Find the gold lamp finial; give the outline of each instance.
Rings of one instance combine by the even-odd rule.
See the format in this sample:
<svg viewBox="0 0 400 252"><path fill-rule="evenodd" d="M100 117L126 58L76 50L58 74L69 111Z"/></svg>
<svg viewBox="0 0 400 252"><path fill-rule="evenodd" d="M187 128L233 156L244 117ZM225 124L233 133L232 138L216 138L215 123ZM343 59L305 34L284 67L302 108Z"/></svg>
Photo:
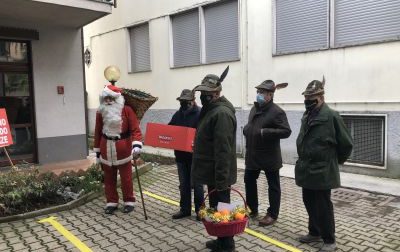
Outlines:
<svg viewBox="0 0 400 252"><path fill-rule="evenodd" d="M107 80L114 85L116 81L118 81L120 77L120 71L118 67L116 66L110 65L112 66L108 66L104 71L104 75Z"/></svg>

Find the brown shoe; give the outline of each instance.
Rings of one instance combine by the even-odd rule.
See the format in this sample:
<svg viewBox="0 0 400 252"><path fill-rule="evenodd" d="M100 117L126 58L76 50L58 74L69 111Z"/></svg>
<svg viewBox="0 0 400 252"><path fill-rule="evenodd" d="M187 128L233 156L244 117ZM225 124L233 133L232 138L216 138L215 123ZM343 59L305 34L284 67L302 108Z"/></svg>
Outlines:
<svg viewBox="0 0 400 252"><path fill-rule="evenodd" d="M273 225L276 221L276 219L273 219L268 213L266 216L259 221L259 226L268 226Z"/></svg>

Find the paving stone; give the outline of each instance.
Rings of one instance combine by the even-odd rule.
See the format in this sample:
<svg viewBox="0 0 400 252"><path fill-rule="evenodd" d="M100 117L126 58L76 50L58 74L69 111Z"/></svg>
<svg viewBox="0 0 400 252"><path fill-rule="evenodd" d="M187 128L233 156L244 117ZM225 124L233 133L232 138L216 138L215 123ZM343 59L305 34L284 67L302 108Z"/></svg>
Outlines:
<svg viewBox="0 0 400 252"><path fill-rule="evenodd" d="M22 243L22 241L20 237L16 236L17 237L8 238L7 241L9 245L20 243Z"/></svg>
<svg viewBox="0 0 400 252"><path fill-rule="evenodd" d="M102 248L108 247L112 245L112 244L109 240L105 239L101 239L103 240L97 240L96 239L95 244L100 246Z"/></svg>
<svg viewBox="0 0 400 252"><path fill-rule="evenodd" d="M51 251L55 251L54 250L62 248L63 250L63 246L56 241L53 241L46 244L47 249L48 247Z"/></svg>
<svg viewBox="0 0 400 252"><path fill-rule="evenodd" d="M205 242L214 238L207 235L202 223L195 221L194 217L177 220L172 220L171 216L179 208L146 196L146 207L149 219L145 221L139 196L133 214L124 214L118 211L112 216L103 214L104 198L100 198L74 209L56 214L57 221L95 252L102 251L208 251L205 247ZM388 200L388 196L353 190L345 188L346 192L357 195L353 202L344 202L334 199L338 251L376 251L381 252L400 251L400 240L397 236L400 232L400 209L389 208L385 205ZM271 227L262 228L257 226L258 221L252 219L249 224L249 228L281 242L298 248L303 251L317 251L321 243L301 244L295 240L297 236L307 233L308 217L302 201L301 188L296 186L293 179L281 178L282 198L279 221ZM16 246L21 252L28 247L28 251L78 251L76 247L48 223L42 224L36 221L45 217L0 224L0 251L10 251ZM160 166L143 176L142 187L146 190L179 202L178 183L175 166ZM286 251L248 234L243 234L235 238L237 251ZM258 183L260 204L259 209L261 218L269 207L266 178L261 175ZM244 193L243 176L243 171L239 170L238 177L238 183L234 187ZM241 201L239 196L232 194L232 201Z"/></svg>
<svg viewBox="0 0 400 252"><path fill-rule="evenodd" d="M45 246L44 246L39 242L35 242L33 243L29 243L28 245L31 251L35 251L42 248L45 248Z"/></svg>
<svg viewBox="0 0 400 252"><path fill-rule="evenodd" d="M16 237L19 235L13 230L8 231L6 233L6 230L3 234L6 239L10 239L11 238Z"/></svg>
<svg viewBox="0 0 400 252"><path fill-rule="evenodd" d="M53 237L49 236L44 236L46 237L41 237L40 239L43 243L47 244L45 243L50 243L55 241L55 239Z"/></svg>
<svg viewBox="0 0 400 252"><path fill-rule="evenodd" d="M12 245L11 246L14 251L28 250L28 247L24 245L26 244L21 243L17 243Z"/></svg>

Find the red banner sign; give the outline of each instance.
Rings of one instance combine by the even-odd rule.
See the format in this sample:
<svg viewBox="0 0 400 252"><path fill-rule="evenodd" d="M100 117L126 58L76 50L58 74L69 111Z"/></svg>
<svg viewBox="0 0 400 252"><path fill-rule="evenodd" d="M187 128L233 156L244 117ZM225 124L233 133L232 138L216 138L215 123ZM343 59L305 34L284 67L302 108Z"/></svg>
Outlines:
<svg viewBox="0 0 400 252"><path fill-rule="evenodd" d="M148 123L147 125L145 139L145 145L170 149L178 150L188 152L193 152L192 147L195 134L196 130L193 128L178 126L167 125L154 123Z"/></svg>
<svg viewBox="0 0 400 252"><path fill-rule="evenodd" d="M8 122L6 111L5 109L0 109L0 147L5 147L13 144L12 137L10 129Z"/></svg>

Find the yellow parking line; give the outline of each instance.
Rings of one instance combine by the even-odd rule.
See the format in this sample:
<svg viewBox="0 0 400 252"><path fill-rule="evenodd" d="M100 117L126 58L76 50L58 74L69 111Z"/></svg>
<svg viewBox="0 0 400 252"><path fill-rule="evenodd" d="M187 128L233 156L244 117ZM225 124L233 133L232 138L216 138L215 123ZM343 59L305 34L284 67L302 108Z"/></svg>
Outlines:
<svg viewBox="0 0 400 252"><path fill-rule="evenodd" d="M271 238L263 234L253 230L247 228L246 227L245 232L262 240L272 244L276 246L287 250L293 252L300 252L302 251L298 249L289 245L287 245L281 242ZM177 206L179 206L179 203L170 199L166 198L150 192L146 191L142 192L149 196L164 202Z"/></svg>
<svg viewBox="0 0 400 252"><path fill-rule="evenodd" d="M56 221L56 217L52 216L51 217L43 219L38 221L40 223L44 223L48 222L49 223L59 232L67 239L72 243L82 252L91 252L93 251L89 248L75 236L66 229L59 223Z"/></svg>
<svg viewBox="0 0 400 252"><path fill-rule="evenodd" d="M271 238L261 233L255 231L248 228L246 228L245 231L247 233L265 241L270 243L287 250L293 252L300 252L302 251L298 249L289 245L287 245L281 242Z"/></svg>
<svg viewBox="0 0 400 252"><path fill-rule="evenodd" d="M179 203L177 202L166 198L152 193L147 191L144 191L143 193L149 196L154 198L165 202L176 206L179 206Z"/></svg>

